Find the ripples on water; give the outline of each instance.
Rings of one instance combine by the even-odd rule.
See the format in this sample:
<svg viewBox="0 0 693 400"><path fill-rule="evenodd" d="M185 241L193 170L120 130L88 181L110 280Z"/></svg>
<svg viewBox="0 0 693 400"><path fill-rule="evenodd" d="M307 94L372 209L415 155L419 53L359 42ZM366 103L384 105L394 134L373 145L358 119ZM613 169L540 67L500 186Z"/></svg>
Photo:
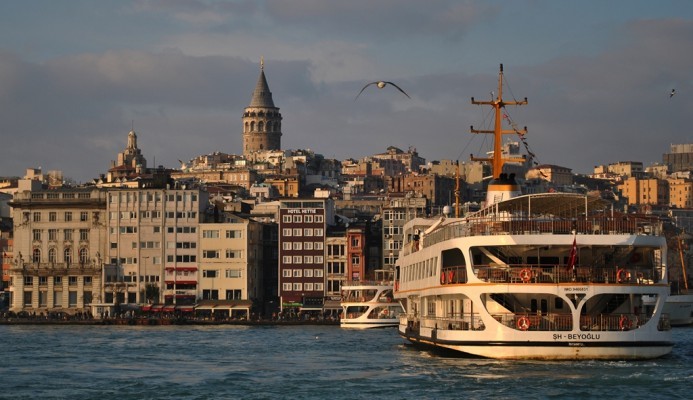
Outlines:
<svg viewBox="0 0 693 400"><path fill-rule="evenodd" d="M450 357L419 350L398 337L395 329L345 330L335 326L290 326L250 327L228 326L0 326L4 355L0 372L0 398L139 399L210 399L215 398L270 399L284 398L299 399L471 399L600 398L690 398L690 388L693 381L693 328L676 328L673 333L677 344L671 356L656 360L635 362L614 362L594 361L572 362L504 361Z"/></svg>

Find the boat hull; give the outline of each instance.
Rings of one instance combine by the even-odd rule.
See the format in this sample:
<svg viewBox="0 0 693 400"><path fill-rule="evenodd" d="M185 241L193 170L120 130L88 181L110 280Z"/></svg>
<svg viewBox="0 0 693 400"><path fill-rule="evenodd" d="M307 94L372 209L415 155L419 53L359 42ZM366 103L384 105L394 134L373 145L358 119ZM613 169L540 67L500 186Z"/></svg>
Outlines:
<svg viewBox="0 0 693 400"><path fill-rule="evenodd" d="M693 294L681 294L679 295L670 295L667 299L664 306L664 313L669 314L670 322L672 326L687 326L693 324Z"/></svg>
<svg viewBox="0 0 693 400"><path fill-rule="evenodd" d="M418 346L454 351L469 356L496 359L531 360L634 360L658 358L670 353L673 347L670 335L658 335L663 340L651 341L639 339L635 333L630 334L603 332L575 333L567 332L547 334L531 334L524 340L509 340L489 338L486 332L472 332L467 339L448 331L440 330L431 330L417 333L400 325L399 332L401 337Z"/></svg>

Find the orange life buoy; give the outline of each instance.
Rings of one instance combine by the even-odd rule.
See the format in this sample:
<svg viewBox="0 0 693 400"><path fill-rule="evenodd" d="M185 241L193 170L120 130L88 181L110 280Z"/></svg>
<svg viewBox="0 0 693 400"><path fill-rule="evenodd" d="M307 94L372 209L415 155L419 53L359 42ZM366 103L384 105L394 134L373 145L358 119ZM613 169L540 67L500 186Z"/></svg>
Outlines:
<svg viewBox="0 0 693 400"><path fill-rule="evenodd" d="M618 283L622 283L630 281L630 272L624 269L619 269L617 272L617 281Z"/></svg>
<svg viewBox="0 0 693 400"><path fill-rule="evenodd" d="M527 316L523 316L517 320L517 326L520 330L524 331L528 330L531 324L531 323L528 317Z"/></svg>
<svg viewBox="0 0 693 400"><path fill-rule="evenodd" d="M445 273L446 272L442 271L440 277L440 284L445 284L446 282L446 278Z"/></svg>
<svg viewBox="0 0 693 400"><path fill-rule="evenodd" d="M447 274L447 283L453 283L454 277L454 270L449 270Z"/></svg>
<svg viewBox="0 0 693 400"><path fill-rule="evenodd" d="M520 277L522 281L522 282L526 283L530 281L532 274L531 270L527 268L520 270Z"/></svg>
<svg viewBox="0 0 693 400"><path fill-rule="evenodd" d="M397 281L395 281L394 286L394 290L397 291L398 291L399 287L399 282Z"/></svg>
<svg viewBox="0 0 693 400"><path fill-rule="evenodd" d="M626 330L630 330L632 326L632 321L627 316L623 315L622 314L619 320L619 326L620 330L624 331Z"/></svg>

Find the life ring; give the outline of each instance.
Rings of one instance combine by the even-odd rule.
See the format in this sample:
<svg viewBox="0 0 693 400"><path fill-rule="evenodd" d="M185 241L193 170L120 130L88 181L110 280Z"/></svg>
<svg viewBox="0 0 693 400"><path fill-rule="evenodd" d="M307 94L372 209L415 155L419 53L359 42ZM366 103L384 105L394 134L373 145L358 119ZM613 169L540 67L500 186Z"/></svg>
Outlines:
<svg viewBox="0 0 693 400"><path fill-rule="evenodd" d="M531 323L528 317L524 316L520 317L517 321L517 328L523 331L525 331L529 329L531 325Z"/></svg>
<svg viewBox="0 0 693 400"><path fill-rule="evenodd" d="M620 283L624 283L630 281L630 272L624 269L619 269L616 276L617 278L617 282Z"/></svg>
<svg viewBox="0 0 693 400"><path fill-rule="evenodd" d="M382 315L388 316L386 315L388 315L388 311L389 310L385 309L382 311Z"/></svg>
<svg viewBox="0 0 693 400"><path fill-rule="evenodd" d="M455 271L453 270L449 270L447 274L447 283L449 284L453 283Z"/></svg>
<svg viewBox="0 0 693 400"><path fill-rule="evenodd" d="M622 314L619 320L619 326L620 330L624 331L629 330L632 328L632 321L627 316L623 315Z"/></svg>
<svg viewBox="0 0 693 400"><path fill-rule="evenodd" d="M521 270L519 275L523 283L528 283L531 279L532 273L530 269L526 268Z"/></svg>
<svg viewBox="0 0 693 400"><path fill-rule="evenodd" d="M440 277L440 283L441 285L446 283L446 278L445 273L446 272L442 271Z"/></svg>

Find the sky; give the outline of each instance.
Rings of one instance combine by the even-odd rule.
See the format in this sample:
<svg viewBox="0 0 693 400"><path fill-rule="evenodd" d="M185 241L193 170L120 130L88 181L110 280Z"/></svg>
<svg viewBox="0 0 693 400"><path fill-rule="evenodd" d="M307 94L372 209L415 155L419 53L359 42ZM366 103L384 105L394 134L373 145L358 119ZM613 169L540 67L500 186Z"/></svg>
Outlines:
<svg viewBox="0 0 693 400"><path fill-rule="evenodd" d="M528 127L524 143L539 163L569 167L576 173L592 173L594 166L623 161L640 161L646 166L660 161L672 144L693 142L688 120L693 109L693 3L687 0L587 0L577 1L549 0L481 1L449 0L237 0L11 0L0 2L0 176L23 176L27 168L63 171L63 175L83 184L105 173L126 145L128 132L134 127L148 166L180 167L180 161L215 152L242 154L242 115L259 77L261 57L272 96L282 115L282 149L310 149L331 159L359 158L386 151L387 147L414 148L428 161L446 159L469 160L471 154L481 156L490 149L489 136L471 134L469 128L490 129L489 106L472 105L470 99L489 100L497 88L499 65L504 64L504 100L528 99L527 106L507 106L505 112L519 127ZM409 99L390 85L380 90L371 85L355 100L364 85L377 80L392 81L409 94Z"/></svg>

